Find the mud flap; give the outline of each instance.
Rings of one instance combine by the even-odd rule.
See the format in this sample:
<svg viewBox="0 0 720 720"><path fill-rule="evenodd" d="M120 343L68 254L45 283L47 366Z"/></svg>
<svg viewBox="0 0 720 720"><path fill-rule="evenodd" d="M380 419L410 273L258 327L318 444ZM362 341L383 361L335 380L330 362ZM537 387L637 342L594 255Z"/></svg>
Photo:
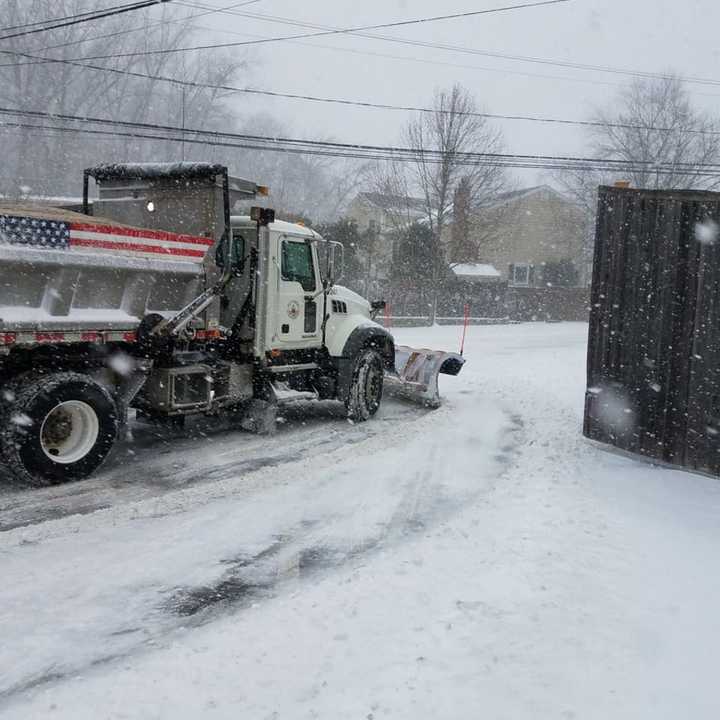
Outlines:
<svg viewBox="0 0 720 720"><path fill-rule="evenodd" d="M438 374L458 375L466 359L456 353L425 349L411 348L407 346L395 346L395 372L386 372L385 377L385 385L390 394L399 396L432 408L437 408L441 404L438 385Z"/></svg>
<svg viewBox="0 0 720 720"><path fill-rule="evenodd" d="M246 407L244 416L241 422L241 426L244 430L262 435L270 435L274 434L276 430L277 408L277 403L270 402L258 399L254 399L249 402Z"/></svg>

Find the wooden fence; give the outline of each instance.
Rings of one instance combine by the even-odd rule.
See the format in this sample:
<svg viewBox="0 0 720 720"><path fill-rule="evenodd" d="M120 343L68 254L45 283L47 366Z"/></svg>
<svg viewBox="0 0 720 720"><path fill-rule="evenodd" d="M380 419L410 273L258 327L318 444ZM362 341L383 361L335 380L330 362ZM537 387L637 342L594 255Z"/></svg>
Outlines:
<svg viewBox="0 0 720 720"><path fill-rule="evenodd" d="M599 196L588 347L588 383L585 408L584 432L586 436L660 461L720 475L720 250L718 232L720 217L720 193L657 191L601 187Z"/></svg>

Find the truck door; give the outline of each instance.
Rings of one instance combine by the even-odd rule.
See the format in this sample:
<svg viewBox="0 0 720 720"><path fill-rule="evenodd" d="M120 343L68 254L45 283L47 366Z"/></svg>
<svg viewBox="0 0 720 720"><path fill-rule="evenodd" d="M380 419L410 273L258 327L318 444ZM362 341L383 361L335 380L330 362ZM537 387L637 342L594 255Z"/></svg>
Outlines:
<svg viewBox="0 0 720 720"><path fill-rule="evenodd" d="M322 327L323 299L321 281L318 271L317 253L314 243L307 238L287 235L279 237L279 264L276 324L274 331L274 346L279 347L294 348L315 347L321 345Z"/></svg>

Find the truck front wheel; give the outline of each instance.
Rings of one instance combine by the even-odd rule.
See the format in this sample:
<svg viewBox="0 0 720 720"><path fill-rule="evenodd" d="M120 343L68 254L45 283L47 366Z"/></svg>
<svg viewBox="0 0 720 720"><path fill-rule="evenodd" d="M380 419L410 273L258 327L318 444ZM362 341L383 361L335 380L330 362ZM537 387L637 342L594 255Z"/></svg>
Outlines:
<svg viewBox="0 0 720 720"><path fill-rule="evenodd" d="M63 372L46 375L26 377L9 386L0 400L0 453L15 476L22 481L35 485L51 485L87 477L103 462L112 447L118 432L119 414L114 400L105 388L87 376L72 372Z"/></svg>
<svg viewBox="0 0 720 720"><path fill-rule="evenodd" d="M377 412L382 398L384 365L382 357L379 352L370 348L365 348L358 354L354 366L346 404L349 418L355 421L366 421Z"/></svg>

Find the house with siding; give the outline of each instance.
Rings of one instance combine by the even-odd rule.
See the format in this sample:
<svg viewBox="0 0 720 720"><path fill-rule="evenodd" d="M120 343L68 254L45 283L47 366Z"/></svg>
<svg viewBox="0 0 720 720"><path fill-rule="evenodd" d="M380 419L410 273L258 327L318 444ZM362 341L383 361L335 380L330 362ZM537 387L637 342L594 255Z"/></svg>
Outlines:
<svg viewBox="0 0 720 720"><path fill-rule="evenodd" d="M502 194L478 211L472 222L477 227L493 227L492 233L483 233L483 240L478 245L478 262L495 266L510 287L587 287L590 281L592 260L589 248L587 220L583 210L571 200L548 185L539 185Z"/></svg>

